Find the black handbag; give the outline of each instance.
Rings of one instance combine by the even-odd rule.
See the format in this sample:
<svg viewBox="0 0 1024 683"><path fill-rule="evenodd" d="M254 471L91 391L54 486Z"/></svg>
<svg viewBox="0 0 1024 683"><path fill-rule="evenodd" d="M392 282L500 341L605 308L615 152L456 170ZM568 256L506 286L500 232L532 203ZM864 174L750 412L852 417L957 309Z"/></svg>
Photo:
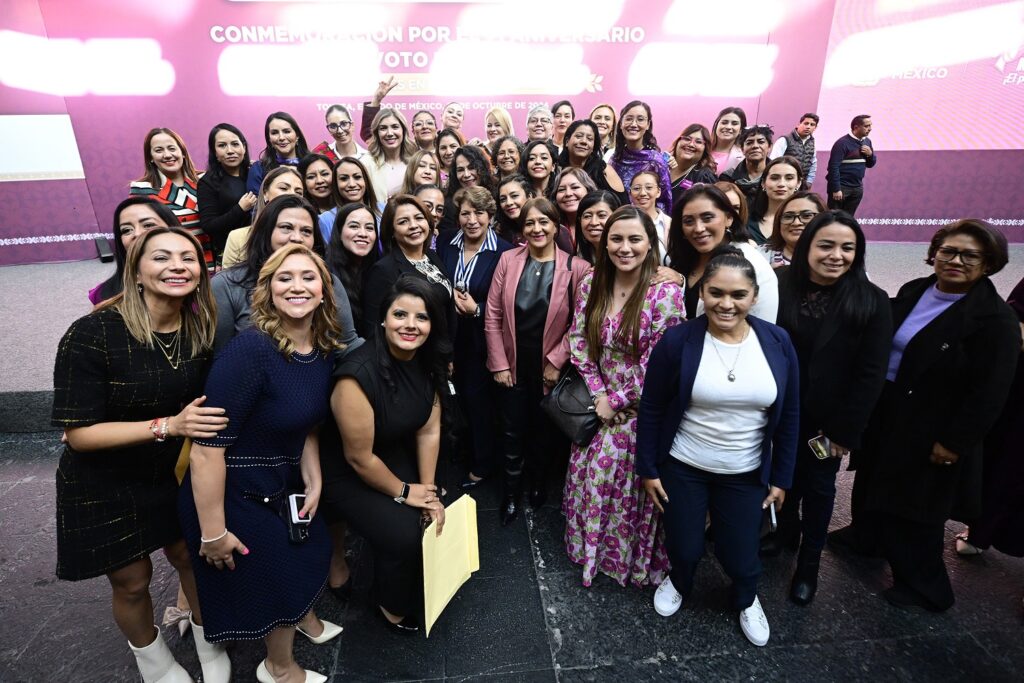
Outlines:
<svg viewBox="0 0 1024 683"><path fill-rule="evenodd" d="M557 383L542 400L540 405L551 421L574 443L582 447L587 447L601 425L589 389L575 367L570 362ZM570 286L568 287L570 317L573 312L573 297L574 289L570 276ZM567 268L571 271L572 255L568 261Z"/></svg>
<svg viewBox="0 0 1024 683"><path fill-rule="evenodd" d="M551 421L575 444L582 447L587 447L600 427L600 422L588 387L574 366L570 364L568 369L564 372L556 385L541 401L541 407Z"/></svg>

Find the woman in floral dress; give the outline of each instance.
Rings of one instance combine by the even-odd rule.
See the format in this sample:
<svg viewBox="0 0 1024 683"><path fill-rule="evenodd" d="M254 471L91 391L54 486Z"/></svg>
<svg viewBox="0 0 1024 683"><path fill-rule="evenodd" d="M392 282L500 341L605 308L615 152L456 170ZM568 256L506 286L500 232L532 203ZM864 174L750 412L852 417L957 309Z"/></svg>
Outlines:
<svg viewBox="0 0 1024 683"><path fill-rule="evenodd" d="M649 354L666 329L685 320L682 288L671 282L651 284L660 261L657 232L651 218L634 206L618 208L608 219L599 247L595 270L583 280L569 339L571 358L592 393L602 425L587 448L573 445L565 488L563 511L567 520L565 539L569 558L584 567L583 584L588 587L599 570L624 586L629 581L637 586L660 582L668 570L668 561L661 539L660 519L634 471L636 414Z"/></svg>

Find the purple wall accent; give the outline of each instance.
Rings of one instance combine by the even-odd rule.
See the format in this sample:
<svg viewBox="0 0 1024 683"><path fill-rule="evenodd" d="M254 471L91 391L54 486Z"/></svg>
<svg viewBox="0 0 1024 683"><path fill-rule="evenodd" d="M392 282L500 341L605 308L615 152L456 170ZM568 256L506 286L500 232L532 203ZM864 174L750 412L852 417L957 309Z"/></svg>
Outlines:
<svg viewBox="0 0 1024 683"><path fill-rule="evenodd" d="M877 166L867 170L864 197L857 214L869 239L887 241L928 241L937 229L952 219L967 217L990 219L1000 228L1011 242L1024 242L1024 204L1020 192L1022 172L1024 168L1024 151L990 150L986 151L879 151ZM818 172L813 190L825 197L827 193L826 176L830 142L819 141Z"/></svg>
<svg viewBox="0 0 1024 683"><path fill-rule="evenodd" d="M4 220L0 222L0 265L94 259L98 255L93 240L95 235L112 236L111 223L98 228L86 182L80 179L15 182L0 182L0 207L3 207Z"/></svg>

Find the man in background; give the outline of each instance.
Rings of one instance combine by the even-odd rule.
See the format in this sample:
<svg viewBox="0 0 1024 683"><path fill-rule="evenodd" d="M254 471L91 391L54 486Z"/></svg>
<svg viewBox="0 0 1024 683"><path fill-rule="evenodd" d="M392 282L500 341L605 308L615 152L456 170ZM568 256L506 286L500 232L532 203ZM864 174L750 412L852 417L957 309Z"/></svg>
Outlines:
<svg viewBox="0 0 1024 683"><path fill-rule="evenodd" d="M871 115L858 115L851 121L851 133L837 140L832 148L828 164L827 178L829 198L828 203L830 209L840 209L854 215L863 197L863 180L867 169L875 166L877 159L868 135L872 129Z"/></svg>
<svg viewBox="0 0 1024 683"><path fill-rule="evenodd" d="M814 113L805 113L794 130L788 134L777 139L769 155L769 159L774 159L787 154L794 157L800 162L805 175L805 183L807 187L811 186L816 176L817 162L815 151L815 139L813 134L820 120L818 115Z"/></svg>

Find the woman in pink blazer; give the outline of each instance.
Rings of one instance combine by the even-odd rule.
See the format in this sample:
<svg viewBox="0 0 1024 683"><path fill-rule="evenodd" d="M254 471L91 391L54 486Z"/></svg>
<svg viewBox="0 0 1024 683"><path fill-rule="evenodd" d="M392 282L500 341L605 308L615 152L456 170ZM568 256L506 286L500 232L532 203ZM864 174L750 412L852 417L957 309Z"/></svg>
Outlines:
<svg viewBox="0 0 1024 683"><path fill-rule="evenodd" d="M582 259L572 257L556 247L555 239L559 226L559 210L546 198L535 198L526 202L520 213L525 244L504 253L496 268L487 300L484 325L488 354L487 365L501 389L499 403L505 425L503 483L503 501L500 511L502 526L510 524L518 515L524 478L530 486L530 504L536 508L545 501L542 459L551 442L551 426L540 409L541 398L557 381L569 357L567 335L578 285L591 266Z"/></svg>

